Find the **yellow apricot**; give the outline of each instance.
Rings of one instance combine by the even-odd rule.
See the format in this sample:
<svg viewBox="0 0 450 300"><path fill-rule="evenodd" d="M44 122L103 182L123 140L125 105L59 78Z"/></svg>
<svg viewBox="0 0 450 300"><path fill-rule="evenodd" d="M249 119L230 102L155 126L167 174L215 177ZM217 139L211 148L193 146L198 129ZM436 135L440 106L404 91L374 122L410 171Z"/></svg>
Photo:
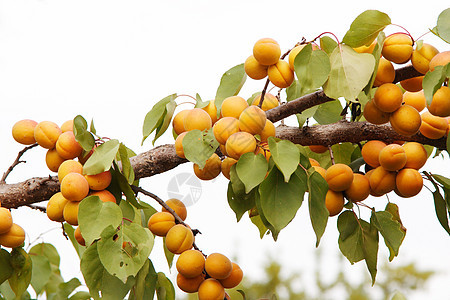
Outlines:
<svg viewBox="0 0 450 300"><path fill-rule="evenodd" d="M194 293L198 291L199 287L202 283L205 280L203 275L200 275L196 277L192 278L187 278L181 274L177 274L177 286L183 291L187 293Z"/></svg>
<svg viewBox="0 0 450 300"><path fill-rule="evenodd" d="M219 281L223 287L228 289L236 287L242 280L243 276L243 272L239 265L233 262L232 263L232 271L230 275L227 278L219 280Z"/></svg>
<svg viewBox="0 0 450 300"><path fill-rule="evenodd" d="M231 117L223 117L216 122L213 127L213 133L216 139L220 144L225 145L226 142L229 137L233 134L237 132L239 132L239 120L235 118Z"/></svg>
<svg viewBox="0 0 450 300"><path fill-rule="evenodd" d="M396 184L395 181L396 176L396 172L387 171L383 167L379 166L373 170L370 174L369 179L371 191L371 195L378 197L390 192L390 191L394 190Z"/></svg>
<svg viewBox="0 0 450 300"><path fill-rule="evenodd" d="M6 233L6 232L10 230L13 224L12 216L9 210L5 208L1 207L0 208L0 234Z"/></svg>
<svg viewBox="0 0 450 300"><path fill-rule="evenodd" d="M82 174L83 168L83 166L78 161L72 160L67 160L63 162L58 169L58 178L60 183L61 183L65 176L69 173L75 172L76 173Z"/></svg>
<svg viewBox="0 0 450 300"><path fill-rule="evenodd" d="M308 146L311 151L317 153L323 153L327 151L328 151L328 147L321 145L310 145Z"/></svg>
<svg viewBox="0 0 450 300"><path fill-rule="evenodd" d="M369 46L365 45L355 48L354 49L356 52L361 53L367 53L371 54L373 51L377 43L377 40L374 40Z"/></svg>
<svg viewBox="0 0 450 300"><path fill-rule="evenodd" d="M432 71L438 66L444 66L450 62L450 51L445 51L435 55L430 61L429 64L429 70Z"/></svg>
<svg viewBox="0 0 450 300"><path fill-rule="evenodd" d="M425 74L429 69L429 64L432 58L438 54L439 52L435 47L429 44L425 43L423 43L421 48L417 50L417 49L412 52L411 61L412 64L414 68L415 69L419 72L423 74Z"/></svg>
<svg viewBox="0 0 450 300"><path fill-rule="evenodd" d="M182 253L178 258L176 264L177 269L180 274L187 278L193 278L197 277L201 275L204 269L205 265L205 258L201 252L197 250L191 250L187 250Z"/></svg>
<svg viewBox="0 0 450 300"><path fill-rule="evenodd" d="M37 143L42 147L47 149L51 149L54 148L59 137L62 132L60 128L56 123L49 121L43 121L39 123L35 126L34 133L34 137Z"/></svg>
<svg viewBox="0 0 450 300"><path fill-rule="evenodd" d="M392 83L386 83L378 87L374 95L373 101L377 108L384 112L388 113L393 112L399 108L402 104L403 98L403 94L400 88L396 85Z"/></svg>
<svg viewBox="0 0 450 300"><path fill-rule="evenodd" d="M63 196L61 192L57 192L50 198L47 204L46 214L50 220L58 222L64 222L64 218L63 213L65 205L70 201L68 200Z"/></svg>
<svg viewBox="0 0 450 300"><path fill-rule="evenodd" d="M363 111L363 115L368 122L378 125L387 123L389 120L390 114L382 111L374 104L373 100L370 100L365 106Z"/></svg>
<svg viewBox="0 0 450 300"><path fill-rule="evenodd" d="M222 161L221 166L221 171L224 176L229 180L230 180L230 172L231 166L238 162L234 159L230 157L227 157Z"/></svg>
<svg viewBox="0 0 450 300"><path fill-rule="evenodd" d="M73 119L69 120L68 120L63 123L60 128L61 128L62 133L69 131L73 131L73 127L74 125Z"/></svg>
<svg viewBox="0 0 450 300"><path fill-rule="evenodd" d="M107 190L98 190L100 191L96 191L89 193L89 196L98 196L102 202L111 202L116 203L116 199L114 195L110 192Z"/></svg>
<svg viewBox="0 0 450 300"><path fill-rule="evenodd" d="M175 211L175 212L183 221L186 219L187 215L187 210L185 204L181 201L177 199L173 198L172 198L164 202L171 208L171 209ZM162 211L168 212L163 206Z"/></svg>
<svg viewBox="0 0 450 300"><path fill-rule="evenodd" d="M221 116L224 117L232 117L238 119L243 110L247 108L249 106L248 105L247 101L243 98L239 96L232 96L225 99L224 100L221 107Z"/></svg>
<svg viewBox="0 0 450 300"><path fill-rule="evenodd" d="M342 210L344 206L344 197L342 192L337 192L332 190L328 190L326 195L325 202L326 207L329 212L330 217L338 215Z"/></svg>
<svg viewBox="0 0 450 300"><path fill-rule="evenodd" d="M209 278L204 281L201 284L198 290L198 299L201 300L223 300L225 296L225 292L224 288L220 283L220 282L215 279L211 278Z"/></svg>
<svg viewBox="0 0 450 300"><path fill-rule="evenodd" d="M419 112L421 112L426 106L426 99L423 91L422 89L417 92L410 92L406 91L403 95L403 100L404 104L410 105L414 107Z"/></svg>
<svg viewBox="0 0 450 300"><path fill-rule="evenodd" d="M71 225L76 226L78 225L78 211L80 202L70 201L68 201L64 207L63 212L63 216L65 221Z"/></svg>
<svg viewBox="0 0 450 300"><path fill-rule="evenodd" d="M10 248L15 248L20 246L24 243L25 239L25 232L22 227L14 223L13 223L11 227L7 232L0 234L0 245Z"/></svg>
<svg viewBox="0 0 450 300"><path fill-rule="evenodd" d="M311 166L320 166L320 163L316 160L312 158L309 158L309 163L310 161Z"/></svg>
<svg viewBox="0 0 450 300"><path fill-rule="evenodd" d="M257 106L251 105L244 110L239 117L239 130L247 132L253 134L253 135L260 134L264 127L267 119L265 113L262 109Z"/></svg>
<svg viewBox="0 0 450 300"><path fill-rule="evenodd" d="M276 129L274 125L271 121L267 119L265 123L265 125L262 131L259 133L261 141L267 141L270 136L275 137L276 133Z"/></svg>
<svg viewBox="0 0 450 300"><path fill-rule="evenodd" d="M414 107L404 104L390 115L390 123L393 129L398 133L405 136L410 136L418 132L421 124L421 117L418 111Z"/></svg>
<svg viewBox="0 0 450 300"><path fill-rule="evenodd" d="M245 72L249 77L253 79L258 80L265 78L267 75L267 70L268 66L263 65L258 62L253 55L252 55L248 57L244 63L244 68Z"/></svg>
<svg viewBox="0 0 450 300"><path fill-rule="evenodd" d="M301 44L303 45L299 45L293 48L289 53L288 59L289 65L292 71L294 71L294 63L295 59L298 54L307 44ZM316 45L312 45L312 50L317 50L318 48Z"/></svg>
<svg viewBox="0 0 450 300"><path fill-rule="evenodd" d="M52 171L55 172L57 172L60 166L66 159L62 158L57 152L55 148L54 149L50 149L47 151L45 159L47 167Z"/></svg>
<svg viewBox="0 0 450 300"><path fill-rule="evenodd" d="M78 173L73 172L67 174L64 178L61 183L61 192L64 197L70 201L80 201L88 195L89 191L89 184L84 176Z"/></svg>
<svg viewBox="0 0 450 300"><path fill-rule="evenodd" d="M423 186L423 179L420 173L416 169L408 168L404 168L397 173L396 180L396 187L400 194L404 197L412 197L418 194L421 190Z"/></svg>
<svg viewBox="0 0 450 300"><path fill-rule="evenodd" d="M261 108L263 111L267 111L278 106L279 105L278 98L275 96L269 93L266 93L264 97L263 103L261 107ZM252 105L259 105L260 100L261 98L261 94L254 98Z"/></svg>
<svg viewBox="0 0 450 300"><path fill-rule="evenodd" d="M397 144L389 144L380 151L379 156L379 160L380 164L385 170L390 171L395 171L399 170L405 166L406 162L406 156L405 151L403 147Z"/></svg>
<svg viewBox="0 0 450 300"><path fill-rule="evenodd" d="M349 188L352 182L353 178L353 173L352 169L348 166L342 163L338 163L329 167L326 172L325 178L328 184L330 189L334 191L343 191Z"/></svg>
<svg viewBox="0 0 450 300"><path fill-rule="evenodd" d="M199 165L195 164L193 164L193 166L194 172L197 177L202 180L210 180L218 176L221 172L221 161L219 156L215 153L213 153L210 158L206 160L205 166L201 169L200 169Z"/></svg>
<svg viewBox="0 0 450 300"><path fill-rule="evenodd" d="M448 121L444 118L432 115L430 112L426 111L421 115L422 121L421 125L419 130L421 134L430 139L438 139L446 135L449 125Z"/></svg>
<svg viewBox="0 0 450 300"><path fill-rule="evenodd" d="M242 154L249 152L254 152L256 148L256 141L253 135L249 133L245 132L238 132L231 135L227 140L225 145L227 154L231 157L238 160Z"/></svg>
<svg viewBox="0 0 450 300"><path fill-rule="evenodd" d="M424 76L419 76L417 77L412 77L414 78L407 79L400 81L400 84L406 91L411 92L417 92L421 90L422 90L422 84Z"/></svg>
<svg viewBox="0 0 450 300"><path fill-rule="evenodd" d="M279 59L281 54L281 50L279 45L274 39L268 38L264 38L259 40L254 44L253 51L253 56L261 65L268 66L276 64Z"/></svg>
<svg viewBox="0 0 450 300"><path fill-rule="evenodd" d="M212 121L212 125L213 124L218 121L217 114L217 109L215 105L215 99L211 99L213 100L210 100L208 105L202 108L202 109L208 113Z"/></svg>
<svg viewBox="0 0 450 300"><path fill-rule="evenodd" d="M357 173L356 173L354 174L353 175L353 179L352 183L350 187L344 191L344 193L347 199L351 200L353 202L357 202L365 200L369 195L370 193L370 185L369 181L367 177L361 174Z"/></svg>
<svg viewBox="0 0 450 300"><path fill-rule="evenodd" d="M73 131L66 131L60 135L56 143L56 150L60 156L66 159L72 159L77 157L82 154L83 149L80 144L76 141Z"/></svg>
<svg viewBox="0 0 450 300"><path fill-rule="evenodd" d="M154 234L158 236L166 236L167 232L174 226L175 226L175 219L173 215L171 213L167 212L157 212L151 216L148 221L148 227L150 231Z"/></svg>
<svg viewBox="0 0 450 300"><path fill-rule="evenodd" d="M294 75L293 71L289 68L289 63L283 60L279 60L276 64L269 66L268 71L268 77L271 82L276 86L280 88L286 88L290 86L294 80Z"/></svg>
<svg viewBox="0 0 450 300"><path fill-rule="evenodd" d="M86 244L84 238L82 237L80 227L77 227L74 232L74 237L77 242L82 246L86 246Z"/></svg>
<svg viewBox="0 0 450 300"><path fill-rule="evenodd" d="M165 245L169 251L175 254L180 254L183 252L192 248L194 240L194 236L191 229L181 224L177 224L170 229L166 234Z"/></svg>
<svg viewBox="0 0 450 300"><path fill-rule="evenodd" d="M318 172L325 180L326 174L326 169L323 168L319 166L312 166L316 172Z"/></svg>
<svg viewBox="0 0 450 300"><path fill-rule="evenodd" d="M394 81L395 77L395 70L393 64L389 61L383 58L380 58L378 67L376 75L374 82L374 86L378 87L385 83L391 83Z"/></svg>
<svg viewBox="0 0 450 300"><path fill-rule="evenodd" d="M412 46L413 42L410 36L406 34L402 33L397 33L389 36L385 39L382 50L382 54L384 58L395 63L400 64L406 63L411 57L413 50Z"/></svg>
<svg viewBox="0 0 450 300"><path fill-rule="evenodd" d="M172 125L174 132L178 135L182 134L181 133L186 131L186 129L184 127L184 121L186 117L190 110L181 110L181 111L177 113L174 117L172 121Z"/></svg>
<svg viewBox="0 0 450 300"><path fill-rule="evenodd" d="M231 274L232 270L232 264L230 260L225 255L218 253L213 253L207 256L205 263L205 269L208 275L218 280L227 278Z"/></svg>
<svg viewBox="0 0 450 300"><path fill-rule="evenodd" d="M28 119L24 119L17 122L13 125L12 130L12 135L15 141L16 141L21 144L28 145L34 144L36 141L34 135L34 130L38 123L36 121Z"/></svg>
<svg viewBox="0 0 450 300"><path fill-rule="evenodd" d="M92 175L84 175L88 183L91 190L95 190L99 191L105 189L110 185L112 178L111 172L108 170L98 174Z"/></svg>
<svg viewBox="0 0 450 300"><path fill-rule="evenodd" d="M402 146L405 152L407 159L404 168L412 168L418 170L424 166L427 160L428 155L423 145L419 143L415 142L410 142L406 143Z"/></svg>
<svg viewBox="0 0 450 300"><path fill-rule="evenodd" d="M210 115L204 110L199 108L196 108L189 110L184 119L184 127L186 131L189 131L197 129L202 131L208 129L212 127L212 121Z"/></svg>
<svg viewBox="0 0 450 300"><path fill-rule="evenodd" d="M226 149L225 145L221 144L220 143L219 148L221 152L224 156L227 156Z"/></svg>
<svg viewBox="0 0 450 300"><path fill-rule="evenodd" d="M183 146L182 145L182 141L184 137L187 133L188 132L181 132L177 137L175 141L175 149L177 156L179 156L181 158L186 158L184 152Z"/></svg>
<svg viewBox="0 0 450 300"><path fill-rule="evenodd" d="M450 116L450 89L446 86L442 86L437 90L433 96L432 101L430 105L427 105L428 111L433 115L441 117L446 117Z"/></svg>
<svg viewBox="0 0 450 300"><path fill-rule="evenodd" d="M382 141L376 140L371 140L364 144L361 151L362 156L365 162L369 165L374 168L378 167L380 165L379 160L379 155L380 151L387 145Z"/></svg>

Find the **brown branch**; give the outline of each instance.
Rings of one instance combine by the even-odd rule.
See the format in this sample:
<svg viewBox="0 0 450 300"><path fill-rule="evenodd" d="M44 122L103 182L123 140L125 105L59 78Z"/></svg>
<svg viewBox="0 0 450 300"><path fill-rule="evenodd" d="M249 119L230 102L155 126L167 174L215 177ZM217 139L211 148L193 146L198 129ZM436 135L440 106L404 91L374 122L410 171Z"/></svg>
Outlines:
<svg viewBox="0 0 450 300"><path fill-rule="evenodd" d="M36 147L38 144L36 143L34 144L33 144L24 148L24 149L19 152L15 160L12 165L8 168L6 172L5 171L0 181L0 183L5 183L6 181L7 176L9 175L14 168L16 166L21 163L25 163L25 161L20 161L20 159L25 152L32 148Z"/></svg>

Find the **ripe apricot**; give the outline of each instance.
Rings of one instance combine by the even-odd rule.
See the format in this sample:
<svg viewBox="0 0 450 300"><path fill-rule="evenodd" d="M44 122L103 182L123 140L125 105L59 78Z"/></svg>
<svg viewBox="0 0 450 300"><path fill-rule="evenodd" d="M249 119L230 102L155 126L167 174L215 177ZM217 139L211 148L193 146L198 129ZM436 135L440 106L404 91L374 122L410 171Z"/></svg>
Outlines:
<svg viewBox="0 0 450 300"><path fill-rule="evenodd" d="M50 198L47 204L46 214L50 220L58 222L64 222L64 218L63 213L65 205L70 201L68 200L63 196L61 192L57 192Z"/></svg>
<svg viewBox="0 0 450 300"><path fill-rule="evenodd" d="M421 125L419 130L421 134L428 138L433 139L438 139L446 135L449 125L448 121L444 118L432 115L430 112L426 111L421 115L422 121Z"/></svg>
<svg viewBox="0 0 450 300"><path fill-rule="evenodd" d="M28 145L34 144L36 141L34 135L34 130L38 123L36 121L28 119L24 119L17 122L13 125L12 130L12 135L15 141L16 141L21 144Z"/></svg>
<svg viewBox="0 0 450 300"><path fill-rule="evenodd" d="M370 100L365 106L363 111L363 115L367 121L373 124L379 125L382 124L389 122L390 113L387 113L382 111L374 104L373 100Z"/></svg>
<svg viewBox="0 0 450 300"><path fill-rule="evenodd" d="M406 34L402 33L397 33L389 36L385 39L382 50L382 54L384 58L395 63L400 64L406 63L411 57L413 50L412 46L413 42L410 36Z"/></svg>
<svg viewBox="0 0 450 300"><path fill-rule="evenodd" d="M390 192L390 191L394 190L395 186L396 172L387 171L382 167L380 166L376 168L370 173L369 180L371 191L371 195L378 197Z"/></svg>
<svg viewBox="0 0 450 300"><path fill-rule="evenodd" d="M183 291L187 293L194 293L198 291L199 287L202 283L205 280L203 275L200 275L196 277L192 278L187 278L181 274L177 274L177 286Z"/></svg>
<svg viewBox="0 0 450 300"><path fill-rule="evenodd" d="M377 108L384 112L388 113L393 112L399 108L402 104L403 98L403 94L400 88L396 85L392 83L386 83L378 87L374 95L373 101Z"/></svg>
<svg viewBox="0 0 450 300"><path fill-rule="evenodd" d="M428 111L433 115L441 117L446 117L450 116L450 89L446 86L442 86L437 90L433 96L432 101L430 105L427 105Z"/></svg>
<svg viewBox="0 0 450 300"><path fill-rule="evenodd" d="M183 221L186 219L187 215L187 211L186 207L183 202L177 199L173 198L172 198L164 202L171 208L171 209L175 211L175 212ZM168 212L163 206L162 211Z"/></svg>
<svg viewBox="0 0 450 300"><path fill-rule="evenodd" d="M422 89L417 92L410 92L406 91L403 95L403 100L404 104L406 104L416 108L417 111L420 112L426 107L426 99L423 91Z"/></svg>
<svg viewBox="0 0 450 300"><path fill-rule="evenodd" d="M74 232L74 237L77 242L82 246L86 246L86 244L84 238L82 237L80 227L77 227Z"/></svg>
<svg viewBox="0 0 450 300"><path fill-rule="evenodd" d="M221 116L224 117L232 117L238 119L243 110L247 108L249 106L248 105L247 101L243 98L239 96L232 96L225 99L224 100L221 107Z"/></svg>
<svg viewBox="0 0 450 300"><path fill-rule="evenodd" d="M359 47L353 48L356 52L361 53L367 53L371 54L373 51L377 43L377 40L375 40L369 45L364 45Z"/></svg>
<svg viewBox="0 0 450 300"><path fill-rule="evenodd" d="M268 66L263 65L258 62L253 55L252 55L248 57L244 63L244 68L245 72L249 77L253 79L258 80L265 78L267 75L267 70Z"/></svg>
<svg viewBox="0 0 450 300"><path fill-rule="evenodd" d="M158 236L166 236L167 232L174 226L175 226L175 219L173 215L171 213L167 212L157 212L151 216L148 221L148 227L150 231L154 234Z"/></svg>
<svg viewBox="0 0 450 300"><path fill-rule="evenodd" d="M95 190L99 191L105 189L110 185L112 178L111 172L108 170L98 174L92 175L84 175L88 183L91 190Z"/></svg>
<svg viewBox="0 0 450 300"><path fill-rule="evenodd" d="M428 155L423 145L419 143L415 142L410 142L406 143L402 146L405 152L407 159L404 168L412 168L418 170L424 166L427 160Z"/></svg>
<svg viewBox="0 0 450 300"><path fill-rule="evenodd" d="M309 158L309 163L310 161L311 166L320 166L320 163L316 160L312 158Z"/></svg>
<svg viewBox="0 0 450 300"><path fill-rule="evenodd" d="M208 105L202 108L202 109L208 113L212 121L212 125L213 124L218 120L217 117L217 109L215 105L215 99L211 99L213 100L210 100Z"/></svg>
<svg viewBox="0 0 450 300"><path fill-rule="evenodd" d="M265 113L262 109L255 105L251 105L244 110L239 117L239 127L240 131L244 131L253 134L253 135L260 134L264 127L267 119Z"/></svg>
<svg viewBox="0 0 450 300"><path fill-rule="evenodd" d="M364 144L362 148L361 153L363 158L366 163L367 164L374 168L378 167L380 165L379 160L379 155L380 151L387 145L382 141L376 140L371 140Z"/></svg>
<svg viewBox="0 0 450 300"><path fill-rule="evenodd" d="M71 120L68 120L63 123L60 128L61 128L62 133L69 131L73 131L74 122L72 118Z"/></svg>
<svg viewBox="0 0 450 300"><path fill-rule="evenodd" d="M89 193L89 196L98 196L102 202L111 202L116 203L116 199L114 195L110 192L107 190L99 190L101 191L96 191Z"/></svg>
<svg viewBox="0 0 450 300"><path fill-rule="evenodd" d="M60 135L56 143L56 150L60 156L66 159L72 159L77 157L82 154L83 149L80 144L76 141L73 131L66 131Z"/></svg>
<svg viewBox="0 0 450 300"><path fill-rule="evenodd" d="M58 178L60 183L61 183L65 176L69 173L75 172L76 173L82 174L83 168L83 166L78 162L74 160L67 160L63 162L58 169Z"/></svg>
<svg viewBox="0 0 450 300"><path fill-rule="evenodd" d="M0 234L0 245L10 248L15 248L20 246L24 243L25 239L25 232L22 227L14 223L13 223L9 230L7 232Z"/></svg>
<svg viewBox="0 0 450 300"><path fill-rule="evenodd" d="M221 144L220 143L219 148L220 150L223 155L227 156L226 148L225 145Z"/></svg>
<svg viewBox="0 0 450 300"><path fill-rule="evenodd" d="M293 71L289 68L289 63L283 60L279 60L276 64L269 66L268 71L268 77L271 82L276 86L280 88L286 88L290 86L294 80L294 75Z"/></svg>
<svg viewBox="0 0 450 300"><path fill-rule="evenodd" d="M56 123L49 121L43 121L39 123L35 126L34 133L34 137L37 143L42 147L47 149L51 149L54 148L59 137L62 132L60 128Z"/></svg>
<svg viewBox="0 0 450 300"><path fill-rule="evenodd" d="M429 64L429 70L432 71L438 66L444 66L450 62L450 51L445 51L435 55L430 61Z"/></svg>
<svg viewBox="0 0 450 300"><path fill-rule="evenodd" d="M205 261L205 269L209 276L216 279L224 279L231 275L232 269L232 264L230 260L225 255L218 253L213 253L209 255L208 256Z"/></svg>
<svg viewBox="0 0 450 300"><path fill-rule="evenodd" d="M184 137L187 133L188 132L182 132L182 133L178 135L175 141L175 145L174 145L177 156L178 156L181 158L186 158L184 153L183 144L182 146L182 141Z"/></svg>
<svg viewBox="0 0 450 300"><path fill-rule="evenodd" d="M418 111L414 107L405 104L392 113L391 114L389 119L392 127L396 132L402 135L410 136L418 132L421 124L421 117Z"/></svg>
<svg viewBox="0 0 450 300"><path fill-rule="evenodd" d="M174 117L172 121L172 125L174 132L178 135L182 134L181 133L186 131L186 129L184 127L184 121L186 117L190 110L181 110L181 111L177 113Z"/></svg>
<svg viewBox="0 0 450 300"><path fill-rule="evenodd" d="M321 145L310 145L308 146L311 151L317 153L323 153L327 151L328 149L328 147Z"/></svg>
<svg viewBox="0 0 450 300"><path fill-rule="evenodd" d="M220 144L225 145L226 142L229 137L233 134L237 132L239 132L239 124L240 124L239 120L233 117L223 117L216 122L213 127L213 133L216 139Z"/></svg>
<svg viewBox="0 0 450 300"><path fill-rule="evenodd" d="M221 171L224 176L229 180L230 180L230 172L231 166L238 162L234 159L230 157L226 157L222 162L221 167Z"/></svg>
<svg viewBox="0 0 450 300"><path fill-rule="evenodd" d="M331 166L327 169L325 178L328 184L330 189L334 191L343 191L347 189L351 186L353 179L353 172L351 168L347 165L340 163L338 163Z"/></svg>
<svg viewBox="0 0 450 300"><path fill-rule="evenodd" d="M225 145L227 154L231 157L238 160L242 154L249 152L254 152L256 148L256 141L253 135L249 133L245 132L238 132L231 135L227 140Z"/></svg>
<svg viewBox="0 0 450 300"><path fill-rule="evenodd" d="M403 147L397 144L389 144L380 151L379 156L379 160L380 164L385 170L390 171L395 171L399 170L405 166L406 162L406 156L405 151Z"/></svg>
<svg viewBox="0 0 450 300"><path fill-rule="evenodd" d="M369 195L370 193L370 185L369 181L367 177L361 174L357 173L356 173L354 174L353 175L353 179L352 183L350 187L344 191L344 193L347 199L351 200L353 202L357 202L365 200Z"/></svg>
<svg viewBox="0 0 450 300"><path fill-rule="evenodd" d="M70 201L68 201L64 207L63 212L63 216L65 221L71 225L76 226L78 225L78 211L80 202Z"/></svg>
<svg viewBox="0 0 450 300"><path fill-rule="evenodd" d="M88 195L89 191L89 184L84 176L78 173L74 172L67 174L64 178L61 183L61 192L64 197L70 201L80 201Z"/></svg>
<svg viewBox="0 0 450 300"><path fill-rule="evenodd" d="M213 278L209 278L202 282L198 290L198 299L201 300L223 300L225 296L225 292L224 288L220 283L220 282Z"/></svg>
<svg viewBox="0 0 450 300"><path fill-rule="evenodd" d="M205 265L205 259L203 255L199 250L187 250L180 254L177 260L176 265L178 272L182 275L187 278L192 278L197 277L201 275L204 269Z"/></svg>
<svg viewBox="0 0 450 300"><path fill-rule="evenodd" d="M281 54L281 50L279 45L274 39L268 38L264 38L259 40L254 44L253 51L253 56L261 65L268 66L272 65L277 63L279 59Z"/></svg>
<svg viewBox="0 0 450 300"><path fill-rule="evenodd" d="M243 272L239 265L233 262L232 263L232 271L231 273L227 278L219 280L223 287L228 289L236 287L242 280L243 276Z"/></svg>
<svg viewBox="0 0 450 300"><path fill-rule="evenodd" d="M342 192L337 192L332 190L328 190L325 199L325 205L327 209L329 212L329 216L331 217L339 214L342 210L344 206L344 197Z"/></svg>
<svg viewBox="0 0 450 300"><path fill-rule="evenodd" d="M391 83L394 81L395 75L395 71L394 67L392 63L386 59L382 58L380 58L378 67L376 75L374 82L374 86L378 87L385 83Z"/></svg>
<svg viewBox="0 0 450 300"><path fill-rule="evenodd" d="M424 76L417 76L419 77L415 77L408 79L407 79L400 81L400 84L406 91L411 92L417 92L423 89L422 84Z"/></svg>
<svg viewBox="0 0 450 300"><path fill-rule="evenodd" d="M323 168L319 166L312 166L316 172L318 172L325 180L326 174L326 169Z"/></svg>
<svg viewBox="0 0 450 300"><path fill-rule="evenodd" d="M189 131L197 129L202 131L208 129L212 127L212 121L210 115L204 110L199 108L196 108L189 110L184 119L184 127L186 131Z"/></svg>
<svg viewBox="0 0 450 300"><path fill-rule="evenodd" d="M175 254L180 254L183 252L192 248L194 240L194 236L191 229L181 224L177 224L170 229L166 234L165 245L169 251Z"/></svg>
<svg viewBox="0 0 450 300"><path fill-rule="evenodd" d="M66 159L62 158L57 152L56 149L49 149L46 154L45 160L46 162L47 167L52 171L55 172L57 172L60 166Z"/></svg>
<svg viewBox="0 0 450 300"><path fill-rule="evenodd" d="M5 208L1 207L0 208L0 234L6 233L6 232L10 230L13 223L12 216L9 210Z"/></svg>
<svg viewBox="0 0 450 300"><path fill-rule="evenodd" d="M271 121L267 119L265 123L265 125L263 129L259 134L262 142L266 142L270 136L275 137L276 133L276 129L274 125Z"/></svg>
<svg viewBox="0 0 450 300"><path fill-rule="evenodd" d="M261 108L263 111L267 111L278 106L279 104L277 97L269 93L265 93L264 99L262 104ZM261 99L261 95L259 95L255 97L252 103L252 105L259 105L260 99Z"/></svg>
<svg viewBox="0 0 450 300"><path fill-rule="evenodd" d="M396 187L400 194L404 197L412 197L418 194L421 190L423 186L423 179L420 173L416 169L408 168L404 168L397 173L396 180Z"/></svg>
<svg viewBox="0 0 450 300"><path fill-rule="evenodd" d="M429 44L425 43L423 43L421 48L417 50L417 49L412 52L411 61L412 64L414 68L415 69L419 72L423 74L427 73L429 69L429 64L431 60L435 55L439 53L439 51L433 46Z"/></svg>
<svg viewBox="0 0 450 300"><path fill-rule="evenodd" d="M214 152L208 160L207 158L204 168L202 169L196 164L193 165L194 172L196 176L200 179L205 180L210 180L218 176L221 172L221 161L219 156L215 153Z"/></svg>

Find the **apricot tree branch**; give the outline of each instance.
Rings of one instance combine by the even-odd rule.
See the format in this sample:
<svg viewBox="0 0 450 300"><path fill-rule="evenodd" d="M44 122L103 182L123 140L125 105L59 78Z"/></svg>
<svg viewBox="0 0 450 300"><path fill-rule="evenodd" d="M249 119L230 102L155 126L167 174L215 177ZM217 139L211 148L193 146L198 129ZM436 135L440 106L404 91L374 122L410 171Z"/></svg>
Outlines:
<svg viewBox="0 0 450 300"><path fill-rule="evenodd" d="M24 149L19 152L15 160L12 165L8 168L6 172L5 171L0 181L0 183L5 183L6 181L7 176L9 175L14 168L16 166L21 163L25 163L25 161L21 161L20 159L25 152L32 148L36 147L38 144L36 143L34 144L33 144L24 148Z"/></svg>

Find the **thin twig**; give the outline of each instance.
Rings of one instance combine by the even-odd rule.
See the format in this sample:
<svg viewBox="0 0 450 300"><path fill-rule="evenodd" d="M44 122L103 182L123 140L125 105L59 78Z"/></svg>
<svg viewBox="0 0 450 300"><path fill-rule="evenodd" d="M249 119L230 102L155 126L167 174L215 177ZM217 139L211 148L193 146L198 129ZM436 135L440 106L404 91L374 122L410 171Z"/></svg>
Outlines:
<svg viewBox="0 0 450 300"><path fill-rule="evenodd" d="M328 145L328 149L330 154L330 158L333 166L335 164L333 151L331 145Z"/></svg>
<svg viewBox="0 0 450 300"><path fill-rule="evenodd" d="M69 238L65 230L64 226L64 222L61 222L62 231L63 235L66 239L67 240L69 240Z"/></svg>
<svg viewBox="0 0 450 300"><path fill-rule="evenodd" d="M258 105L259 108L261 108L264 100L265 96L270 80L268 79L267 78L265 85L263 89L260 97L260 101Z"/></svg>
<svg viewBox="0 0 450 300"><path fill-rule="evenodd" d="M40 212L46 213L46 207L36 205L28 204L26 205L24 205L32 209L42 211Z"/></svg>
<svg viewBox="0 0 450 300"><path fill-rule="evenodd" d="M21 163L25 163L25 161L21 161L20 159L23 154L30 149L35 147L39 145L36 143L34 144L33 144L24 148L24 149L19 152L14 162L13 163L7 170L3 175L0 181L0 183L5 183L6 181L7 176L9 175L14 168L16 166Z"/></svg>

